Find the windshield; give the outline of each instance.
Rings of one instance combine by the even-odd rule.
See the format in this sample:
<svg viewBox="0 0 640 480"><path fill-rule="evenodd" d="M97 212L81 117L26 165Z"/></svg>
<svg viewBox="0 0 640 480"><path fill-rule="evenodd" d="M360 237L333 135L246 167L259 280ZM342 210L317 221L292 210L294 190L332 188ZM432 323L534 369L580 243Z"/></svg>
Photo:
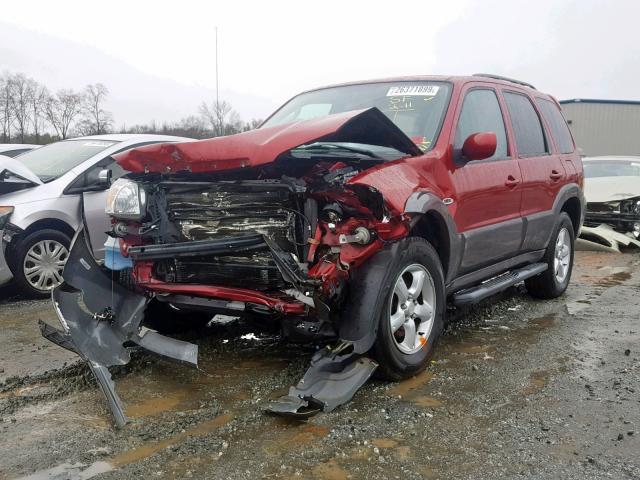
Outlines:
<svg viewBox="0 0 640 480"><path fill-rule="evenodd" d="M430 149L435 143L448 101L451 87L449 83L425 81L421 82L393 82L364 84L335 87L305 93L293 98L264 123L262 127L267 127L309 119L331 114L376 107L386 115L410 138L424 151Z"/></svg>
<svg viewBox="0 0 640 480"><path fill-rule="evenodd" d="M631 161L589 161L583 163L584 173L586 178L605 177L630 176L640 176L640 161L635 162Z"/></svg>
<svg viewBox="0 0 640 480"><path fill-rule="evenodd" d="M91 140L68 140L54 143L35 150L31 150L16 158L22 163L45 183L56 179L63 175L86 160L118 142L111 141Z"/></svg>

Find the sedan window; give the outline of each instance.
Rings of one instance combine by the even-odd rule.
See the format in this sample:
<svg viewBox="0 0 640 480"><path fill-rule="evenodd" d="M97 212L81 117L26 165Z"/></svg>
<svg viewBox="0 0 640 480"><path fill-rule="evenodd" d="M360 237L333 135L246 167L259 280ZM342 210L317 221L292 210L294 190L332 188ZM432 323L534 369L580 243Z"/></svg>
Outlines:
<svg viewBox="0 0 640 480"><path fill-rule="evenodd" d="M70 140L58 142L25 153L19 157L20 161L44 182L49 182L58 178L100 152L117 143L113 141L91 140Z"/></svg>

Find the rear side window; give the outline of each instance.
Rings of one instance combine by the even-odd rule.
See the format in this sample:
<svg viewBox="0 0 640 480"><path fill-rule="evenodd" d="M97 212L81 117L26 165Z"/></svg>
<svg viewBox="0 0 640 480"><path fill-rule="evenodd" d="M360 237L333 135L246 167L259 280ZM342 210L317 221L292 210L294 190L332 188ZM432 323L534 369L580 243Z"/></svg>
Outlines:
<svg viewBox="0 0 640 480"><path fill-rule="evenodd" d="M552 134L556 141L560 152L564 154L573 153L574 149L574 146L571 134L565 120L556 104L548 100L537 97L536 101L551 130Z"/></svg>
<svg viewBox="0 0 640 480"><path fill-rule="evenodd" d="M497 147L494 155L489 159L498 159L507 157L507 147L506 132L501 110L496 94L493 90L487 89L474 89L467 93L464 100L456 131L454 146L456 158L459 158L465 140L472 134L477 133L492 132L496 134L497 140Z"/></svg>
<svg viewBox="0 0 640 480"><path fill-rule="evenodd" d="M541 123L532 103L526 96L517 93L504 92L504 96L511 120L519 157L545 155L548 151Z"/></svg>

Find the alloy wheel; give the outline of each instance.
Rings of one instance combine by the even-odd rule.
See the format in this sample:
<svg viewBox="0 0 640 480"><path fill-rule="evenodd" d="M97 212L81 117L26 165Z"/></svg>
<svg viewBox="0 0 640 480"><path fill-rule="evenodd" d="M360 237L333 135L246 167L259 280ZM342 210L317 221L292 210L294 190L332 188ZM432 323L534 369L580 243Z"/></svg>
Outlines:
<svg viewBox="0 0 640 480"><path fill-rule="evenodd" d="M436 308L436 293L433 278L424 266L417 264L413 264L406 267L397 278L394 287L390 300L390 325L393 338L398 349L405 354L412 354L418 352L427 342L434 323Z"/></svg>
<svg viewBox="0 0 640 480"><path fill-rule="evenodd" d="M571 249L570 236L568 230L563 227L558 234L555 247L554 264L554 272L556 280L561 285L565 280L569 271Z"/></svg>

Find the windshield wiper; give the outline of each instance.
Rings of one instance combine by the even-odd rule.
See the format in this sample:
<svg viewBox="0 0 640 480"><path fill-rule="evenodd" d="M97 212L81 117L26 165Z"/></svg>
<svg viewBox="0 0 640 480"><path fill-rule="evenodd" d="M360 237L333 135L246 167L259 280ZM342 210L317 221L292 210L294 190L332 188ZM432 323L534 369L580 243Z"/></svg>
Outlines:
<svg viewBox="0 0 640 480"><path fill-rule="evenodd" d="M357 147L354 147L336 143L324 142L317 142L312 144L300 146L291 150L296 151L306 151L313 152L317 151L324 152L344 152L355 153L376 159L383 159L382 157L369 150Z"/></svg>

